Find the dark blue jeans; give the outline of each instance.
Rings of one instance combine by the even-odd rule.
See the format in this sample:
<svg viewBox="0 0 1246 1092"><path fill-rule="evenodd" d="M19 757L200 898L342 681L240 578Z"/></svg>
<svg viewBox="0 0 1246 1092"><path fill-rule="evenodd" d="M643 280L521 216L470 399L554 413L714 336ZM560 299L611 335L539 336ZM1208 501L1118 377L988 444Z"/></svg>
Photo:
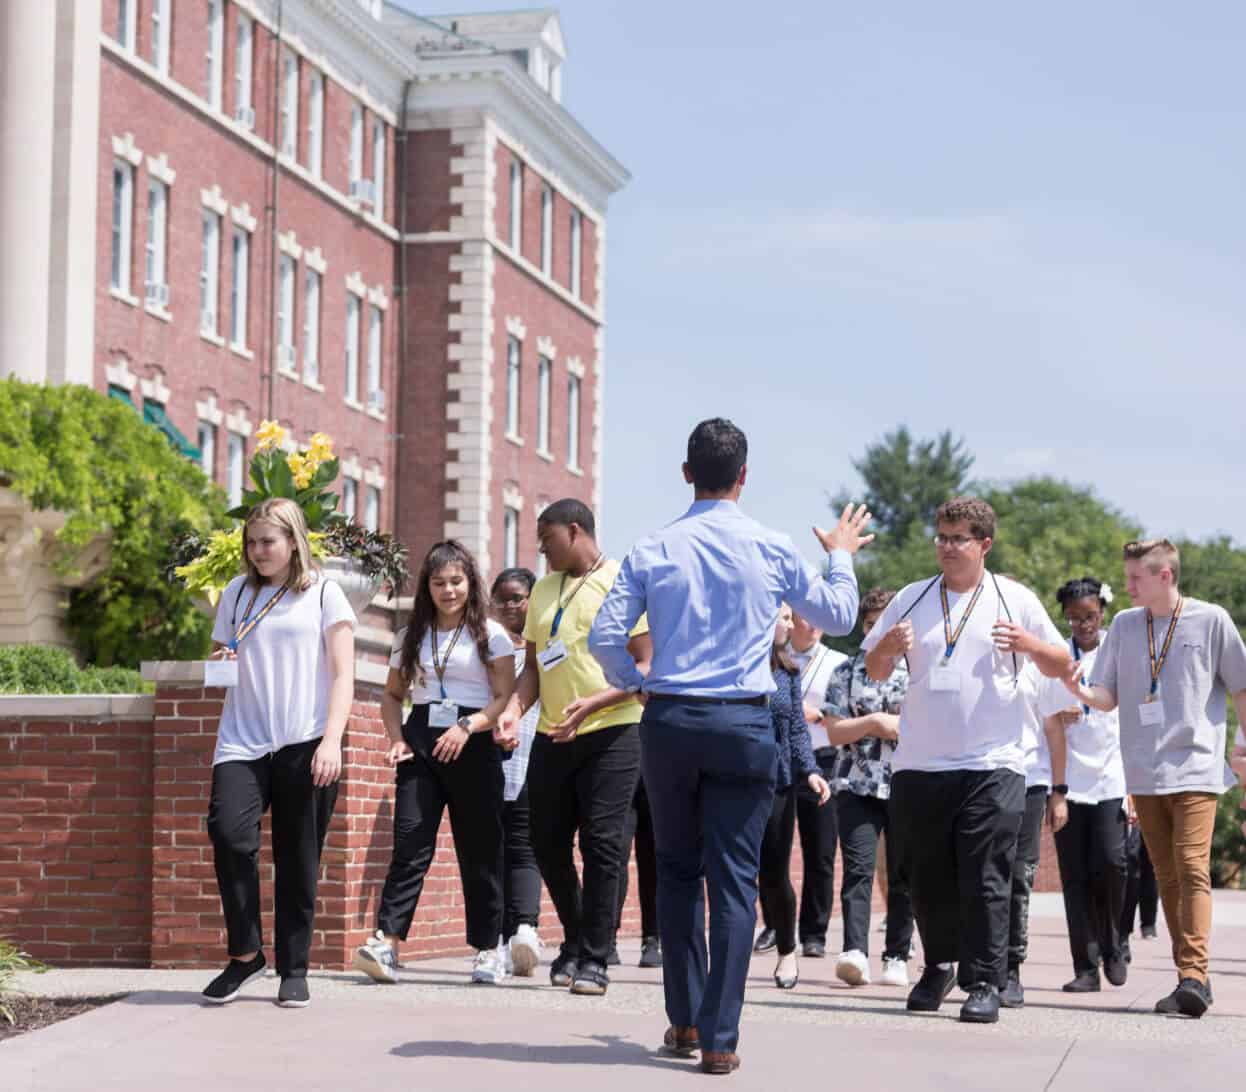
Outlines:
<svg viewBox="0 0 1246 1092"><path fill-rule="evenodd" d="M650 699L641 724L642 769L653 819L658 873L659 931L663 948L666 1013L672 1025L697 1027L703 1050L735 1050L756 918L757 881L762 837L773 804L777 749L768 708L737 704L698 704ZM705 929L705 893L708 888L710 919L708 962Z"/></svg>

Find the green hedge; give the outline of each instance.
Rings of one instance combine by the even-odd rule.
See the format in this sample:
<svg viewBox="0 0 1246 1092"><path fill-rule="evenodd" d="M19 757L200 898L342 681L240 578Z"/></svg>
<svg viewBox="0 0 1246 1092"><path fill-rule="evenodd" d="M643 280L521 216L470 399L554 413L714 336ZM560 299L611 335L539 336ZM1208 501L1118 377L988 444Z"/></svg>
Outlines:
<svg viewBox="0 0 1246 1092"><path fill-rule="evenodd" d="M68 652L59 648L30 645L0 646L0 694L125 694L151 692L155 687L143 681L137 671L120 667L79 667Z"/></svg>

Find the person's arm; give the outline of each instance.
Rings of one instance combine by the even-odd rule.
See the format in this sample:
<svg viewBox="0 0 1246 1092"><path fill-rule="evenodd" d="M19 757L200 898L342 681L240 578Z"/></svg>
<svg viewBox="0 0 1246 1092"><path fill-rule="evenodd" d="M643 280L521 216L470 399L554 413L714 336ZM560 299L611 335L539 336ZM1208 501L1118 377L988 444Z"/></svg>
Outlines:
<svg viewBox="0 0 1246 1092"><path fill-rule="evenodd" d="M390 666L380 703L382 722L390 743L386 760L393 766L412 757L412 752L402 736L402 707L408 688L409 683L399 669Z"/></svg>
<svg viewBox="0 0 1246 1092"><path fill-rule="evenodd" d="M898 715L880 712L867 714L857 717L839 717L826 713L821 720L832 746L840 746L855 743L867 737L876 737L889 742L896 742L899 737L899 725L900 719Z"/></svg>
<svg viewBox="0 0 1246 1092"><path fill-rule="evenodd" d="M324 635L330 683L325 733L312 758L311 769L313 783L317 788L333 784L340 777L342 765L341 744L352 706L354 691L354 629L350 621L341 621L329 626Z"/></svg>
<svg viewBox="0 0 1246 1092"><path fill-rule="evenodd" d="M1043 677L1051 678L1069 678L1073 661L1070 651L1064 644L1045 641L1019 623L1004 620L996 622L992 630L992 636L1000 651L1029 656Z"/></svg>
<svg viewBox="0 0 1246 1092"><path fill-rule="evenodd" d="M1116 692L1101 684L1086 684L1081 680L1080 665L1077 666L1071 677L1066 677L1064 681L1067 688L1080 702L1102 712L1109 713L1117 708L1118 701Z"/></svg>
<svg viewBox="0 0 1246 1092"><path fill-rule="evenodd" d="M634 563L635 550L624 561L595 618L588 637L588 649L600 665L608 683L623 692L636 692L642 687L644 677L630 651L631 632L645 611L646 592L643 574L638 572Z"/></svg>
<svg viewBox="0 0 1246 1092"><path fill-rule="evenodd" d="M523 716L537 702L539 695L539 671L535 643L527 640L523 667L516 681L514 690L505 708L499 713L494 731L494 741L512 751L518 744L517 727Z"/></svg>
<svg viewBox="0 0 1246 1092"><path fill-rule="evenodd" d="M432 750L432 756L440 762L449 763L457 759L473 734L491 731L499 716L511 700L516 684L513 653L500 656L488 662L486 667L491 693L491 699L488 704L477 712L467 715L448 727L435 741Z"/></svg>
<svg viewBox="0 0 1246 1092"><path fill-rule="evenodd" d="M1066 728L1062 713L1058 713L1044 719L1044 729L1048 745L1051 764L1053 785L1062 785L1066 783L1067 771L1067 745ZM1047 818L1053 833L1060 831L1066 825L1068 818L1067 798L1064 794L1053 791L1047 801Z"/></svg>
<svg viewBox="0 0 1246 1092"><path fill-rule="evenodd" d="M828 532L816 527L812 530L828 556L828 568L824 579L792 548L784 566L788 589L785 597L796 611L831 636L842 636L850 633L856 624L859 601L858 587L853 565L853 555L875 537L863 533L872 518L863 504L854 511L851 504L844 509L837 526Z"/></svg>
<svg viewBox="0 0 1246 1092"><path fill-rule="evenodd" d="M1232 697L1239 725L1239 730L1231 754L1230 762L1233 769L1242 783L1246 786L1246 739L1243 735L1241 726L1246 726L1246 689L1233 693Z"/></svg>
<svg viewBox="0 0 1246 1092"><path fill-rule="evenodd" d="M636 697L635 693L611 686L584 697L575 700L566 706L562 713L562 719L551 727L550 738L552 742L568 742L574 739L583 721L593 714ZM642 676L647 675L652 657L652 642L648 632L630 637L628 644L628 650Z"/></svg>

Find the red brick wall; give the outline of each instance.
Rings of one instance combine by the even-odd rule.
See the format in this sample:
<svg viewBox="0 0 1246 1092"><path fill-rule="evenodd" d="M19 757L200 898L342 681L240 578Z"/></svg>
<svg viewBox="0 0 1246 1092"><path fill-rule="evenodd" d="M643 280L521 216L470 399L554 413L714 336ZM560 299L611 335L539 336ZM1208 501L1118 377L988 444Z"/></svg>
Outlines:
<svg viewBox="0 0 1246 1092"><path fill-rule="evenodd" d="M452 145L449 130L409 131L406 140L406 232L413 234L448 231L452 217L458 213L459 205L450 201L450 191L460 176L450 174L451 159L461 152L461 147Z"/></svg>

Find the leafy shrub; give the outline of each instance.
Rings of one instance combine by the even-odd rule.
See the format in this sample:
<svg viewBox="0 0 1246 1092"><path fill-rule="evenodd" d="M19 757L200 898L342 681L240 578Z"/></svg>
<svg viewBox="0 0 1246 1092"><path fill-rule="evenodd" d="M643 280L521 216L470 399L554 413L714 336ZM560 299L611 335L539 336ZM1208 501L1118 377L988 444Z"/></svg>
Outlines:
<svg viewBox="0 0 1246 1092"><path fill-rule="evenodd" d="M22 951L9 941L0 939L0 1015L10 1024L15 1023L15 1017L7 1001L12 992L12 983L18 972L28 971L39 973L45 972L48 968Z"/></svg>
<svg viewBox="0 0 1246 1092"><path fill-rule="evenodd" d="M147 692L155 688L143 681L137 671L119 667L102 668L91 666L80 668L65 649L32 645L0 646L0 694L107 694Z"/></svg>

